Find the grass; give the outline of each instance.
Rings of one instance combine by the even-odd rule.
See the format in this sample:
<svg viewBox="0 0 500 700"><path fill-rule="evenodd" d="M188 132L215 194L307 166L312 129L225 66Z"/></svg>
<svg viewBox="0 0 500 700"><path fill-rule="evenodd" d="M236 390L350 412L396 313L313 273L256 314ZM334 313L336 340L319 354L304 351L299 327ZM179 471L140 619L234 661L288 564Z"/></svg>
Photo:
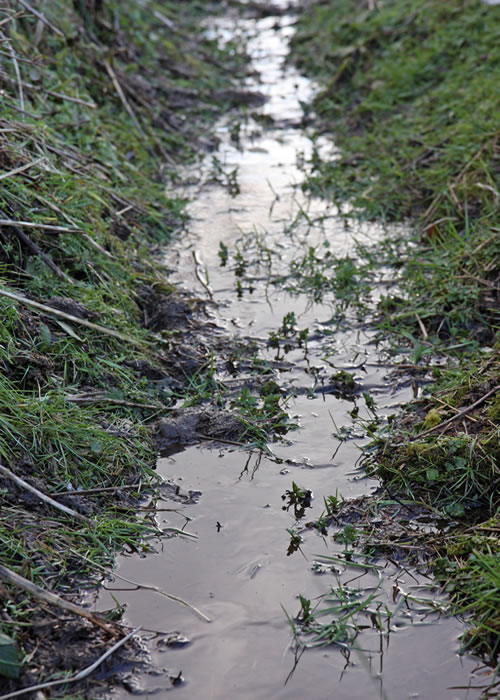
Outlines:
<svg viewBox="0 0 500 700"><path fill-rule="evenodd" d="M473 201L476 208L494 204L498 195L498 139L500 135L493 116L498 110L498 94L495 87L500 77L498 58L498 23L500 8L473 1L450 0L437 4L424 0L390 0L371 12L358 0L342 0L314 6L302 22L294 39L294 56L300 66L315 74L323 85L314 105L328 129L333 126L341 154L337 160L325 162L315 156L310 186L341 200L347 199L370 215L388 220L423 213L432 221L457 214L456 209L463 210L464 201Z"/></svg>
<svg viewBox="0 0 500 700"><path fill-rule="evenodd" d="M500 187L500 132L493 116L499 112L500 49L499 30L500 8L474 0L441 2L394 0L374 4L373 10L358 0L313 4L300 18L292 46L292 60L318 80L319 88L314 104L316 132L332 134L339 151L327 159L316 148L307 166L304 188L333 201L347 217L406 224L408 234L388 234L381 242L357 248L360 265L391 277L391 285L380 293L377 312L381 340L388 341L394 355L413 365L418 386L428 385L422 396L387 427L374 430L368 465L395 497L431 508L451 525L426 551L427 561L452 597L453 611L464 615L469 626L463 640L466 648L480 653L494 666L497 662L500 600L498 582L498 470L499 444L498 375L499 366L500 222L498 206Z"/></svg>
<svg viewBox="0 0 500 700"><path fill-rule="evenodd" d="M473 1L463 3L453 0L437 4L423 0L414 3L392 0L370 12L358 0L346 0L314 6L300 21L293 45L293 59L316 76L322 87L313 104L319 115L319 130L334 133L339 155L324 161L316 151L310 162L306 188L334 200L342 209L346 201L357 216L386 221L401 221L411 216L416 223L412 237L387 239L382 246L360 248L360 257L377 266L387 263L396 274L397 291L383 295L380 304L383 332L410 334L409 341L452 346L458 343L492 343L500 324L498 309L499 252L500 248L498 205L500 182L498 131L492 118L500 106L494 85L500 80L498 30L500 8Z"/></svg>
<svg viewBox="0 0 500 700"><path fill-rule="evenodd" d="M230 43L222 49L203 35L198 22L207 8L204 2L138 2L71 3L57 0L39 7L42 20L20 6L4 8L2 29L5 58L1 70L3 108L0 123L0 290L16 297L0 295L0 455L4 466L42 492L87 518L85 523L45 504L3 475L0 481L0 563L45 588L74 596L101 577L91 563L111 566L116 552L146 550L157 528L137 511L141 500L154 498L156 450L153 438L155 420L167 413L179 398L189 402L191 387L209 359L185 329L173 328L168 309L179 308L183 317L189 316L191 302L176 294L156 253L184 226L184 200L166 195L166 186L177 181L180 165L194 161L201 149L205 131L229 105L219 93L245 68L237 46ZM16 680L5 681L11 690L45 679L57 665L58 630L66 630L66 645L75 647L75 658L59 663L79 666L74 624L7 584L1 588L0 630L13 640L21 658ZM54 620L54 635L40 643L36 625L41 617ZM107 640L86 629L87 648L106 648ZM23 298L57 309L63 317L22 302Z"/></svg>
<svg viewBox="0 0 500 700"><path fill-rule="evenodd" d="M370 637L374 634L381 639L388 639L396 622L399 628L412 623L410 617L426 619L434 612L441 612L443 608L441 604L433 600L422 585L418 595L406 592L394 583L391 594L384 588L381 580L367 588L345 584L337 574L336 585L330 587L329 591L314 601L299 594L300 608L299 613L293 618L286 612L293 633L294 642L299 648L303 646L314 647L337 646L348 662L353 651L359 653L382 654L383 644L369 652L365 645L370 645ZM331 562L332 571L337 565L352 567L362 572L358 578L379 567L365 557L361 562L341 557L325 557L314 564L317 570L326 573L326 568Z"/></svg>
<svg viewBox="0 0 500 700"><path fill-rule="evenodd" d="M379 450L369 460L369 469L381 478L391 491L418 504L424 504L450 524L439 537L433 537L432 553L426 553L430 567L451 597L453 612L464 616L469 625L463 639L464 648L481 654L492 666L497 663L499 648L498 643L500 599L497 574L500 554L498 531L500 469L499 465L498 389L499 364L497 353L489 352L464 359L461 365L444 372L429 395L409 406L405 414L394 423L389 434L378 438ZM476 408L459 413L476 404Z"/></svg>

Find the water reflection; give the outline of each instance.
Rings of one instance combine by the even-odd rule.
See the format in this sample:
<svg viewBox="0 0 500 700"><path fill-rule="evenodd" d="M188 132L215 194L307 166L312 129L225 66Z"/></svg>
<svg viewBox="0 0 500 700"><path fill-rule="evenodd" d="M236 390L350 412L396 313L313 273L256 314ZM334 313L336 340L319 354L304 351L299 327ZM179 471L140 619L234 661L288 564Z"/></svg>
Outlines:
<svg viewBox="0 0 500 700"><path fill-rule="evenodd" d="M156 668L164 668L159 698L185 678L185 697L221 700L313 700L365 698L478 698L481 690L466 690L475 670L473 660L456 656L459 621L440 620L439 595L423 575L383 558L382 552L362 552L355 546L364 533L359 522L334 521L340 500L373 493L378 484L358 467L359 447L366 443L366 433L412 396L409 382L387 379L390 362L381 354L356 314L333 313L326 297L305 293L295 296L283 288L292 263L312 261L322 273L316 286L330 284L328 250L344 256L335 274L347 283L353 274L353 235L337 211L301 194L298 153L311 154L311 142L297 127L302 121L301 101L309 101L313 85L283 63L292 19L285 17L260 20L218 20L212 30L231 39L237 30L252 34L250 48L260 80L248 87L262 91L270 99L246 120L227 121L220 126L221 148L201 166L206 186L185 184L187 195L195 195L189 232L173 253L179 282L220 304L213 320L256 344L260 366L267 365L279 390L286 389L288 411L299 428L273 447L273 455L244 451L229 443L222 449L190 448L158 463L158 472L165 480L160 496L176 506L158 512L158 527L171 533L189 527L190 537L177 536L145 559L121 558L117 573L145 584L135 591L120 591L120 604L127 605L127 621L151 630L177 630L154 639L148 648ZM247 360L234 357L215 380L228 383L251 368ZM359 226L355 237L369 241L381 233L374 226ZM138 679L145 695L158 685L158 679L145 674ZM194 603L211 625L179 604L178 598ZM99 605L112 608L111 589Z"/></svg>

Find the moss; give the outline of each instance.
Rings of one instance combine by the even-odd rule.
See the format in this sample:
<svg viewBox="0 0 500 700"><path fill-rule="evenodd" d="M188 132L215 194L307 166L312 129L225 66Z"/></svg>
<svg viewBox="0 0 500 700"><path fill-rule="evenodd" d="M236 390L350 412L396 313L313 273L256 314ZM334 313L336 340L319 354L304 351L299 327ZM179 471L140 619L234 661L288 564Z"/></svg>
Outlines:
<svg viewBox="0 0 500 700"><path fill-rule="evenodd" d="M442 412L435 408L431 408L427 413L424 419L423 424L423 428L426 429L432 428L441 423L443 419Z"/></svg>
<svg viewBox="0 0 500 700"><path fill-rule="evenodd" d="M497 423L500 423L500 394L496 394L498 395L493 399L489 405L488 410L488 414L491 420Z"/></svg>

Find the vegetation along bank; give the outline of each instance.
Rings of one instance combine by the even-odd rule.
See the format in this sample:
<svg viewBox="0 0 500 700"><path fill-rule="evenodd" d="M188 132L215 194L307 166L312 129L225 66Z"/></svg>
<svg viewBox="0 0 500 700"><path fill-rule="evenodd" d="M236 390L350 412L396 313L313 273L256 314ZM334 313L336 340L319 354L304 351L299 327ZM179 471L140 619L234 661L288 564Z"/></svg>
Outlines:
<svg viewBox="0 0 500 700"><path fill-rule="evenodd" d="M318 81L320 87L314 103L317 133L334 134L339 155L325 160L316 150L309 164L306 187L315 194L333 199L350 216L393 222L412 222L412 238L392 236L365 253L367 261L388 265L398 283L398 292L382 296L378 306L378 323L382 334L389 335L395 353L407 352L418 398L384 431L375 433L367 467L382 478L386 494L433 510L444 526L438 535L405 532L391 543L379 532L363 539L365 546L395 551L402 542L417 544L450 595L455 609L470 621L463 646L481 653L493 666L497 663L500 641L499 461L500 375L499 307L500 291L500 7L478 1L391 0L370 2L342 0L314 3L300 19L291 52L296 63Z"/></svg>
<svg viewBox="0 0 500 700"><path fill-rule="evenodd" d="M235 45L221 49L202 35L196 24L209 4L195 1L57 2L6 2L1 7L0 230L1 393L0 476L0 688L3 693L43 681L55 671L83 669L128 636L117 621L119 609L101 617L71 606L102 577L117 551L141 551L157 531L148 509L154 499L156 450L190 439L161 421L181 402L185 407L209 398L211 403L199 420L199 433L260 444L287 424L274 387L262 387L263 407L255 422L234 412L214 390L214 358L231 358L232 346L214 335L204 317L204 301L178 293L168 282L160 260L161 249L184 225L184 201L165 196L165 184L176 183L182 165L213 145L209 127L221 112L250 99L230 82L242 76L244 63ZM367 467L380 475L393 496L433 510L446 525L440 536L412 535L460 610L472 620L464 643L496 664L500 628L498 542L500 344L498 340L500 140L498 89L500 82L500 7L474 2L388 0L384 3L315 2L299 20L292 56L322 86L314 105L317 130L334 136L340 157L326 161L315 151L305 184L309 191L355 207L345 214L380 220L414 222L412 239L392 236L366 253L366 262L389 267L400 282L397 295L383 296L378 308L380 331L408 356L420 398L384 432L375 430ZM112 665L105 681L82 679L73 692L94 695L114 679ZM139 652L129 639L115 654L124 663ZM372 532L363 545L382 550ZM384 539L391 553L402 541Z"/></svg>
<svg viewBox="0 0 500 700"><path fill-rule="evenodd" d="M37 684L57 672L71 675L93 663L128 633L115 623L115 610L105 618L71 606L106 573L116 551L140 551L157 530L148 512L148 495L155 491L159 422L177 402L196 402L204 377L209 375L211 351L201 301L178 294L168 282L158 253L183 226L185 201L165 196L165 187L196 154L214 146L207 130L221 112L249 97L230 89L243 64L234 45L222 49L202 35L199 24L206 2L87 1L1 2L0 229L0 694ZM112 656L138 656L131 640ZM112 666L106 681L93 682L91 697L114 678ZM217 429L213 420L204 432ZM85 677L75 691L89 682Z"/></svg>

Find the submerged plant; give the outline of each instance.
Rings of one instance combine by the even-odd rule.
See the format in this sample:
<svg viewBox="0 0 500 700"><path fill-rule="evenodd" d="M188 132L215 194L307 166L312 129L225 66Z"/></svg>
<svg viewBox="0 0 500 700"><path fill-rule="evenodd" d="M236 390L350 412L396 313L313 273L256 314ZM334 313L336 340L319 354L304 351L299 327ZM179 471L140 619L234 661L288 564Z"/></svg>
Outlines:
<svg viewBox="0 0 500 700"><path fill-rule="evenodd" d="M298 520L304 517L307 509L312 507L313 494L311 490L299 487L295 482L292 482L292 490L286 490L282 496L282 500L286 501L286 505L282 505L282 509L288 511L293 508L294 517Z"/></svg>

